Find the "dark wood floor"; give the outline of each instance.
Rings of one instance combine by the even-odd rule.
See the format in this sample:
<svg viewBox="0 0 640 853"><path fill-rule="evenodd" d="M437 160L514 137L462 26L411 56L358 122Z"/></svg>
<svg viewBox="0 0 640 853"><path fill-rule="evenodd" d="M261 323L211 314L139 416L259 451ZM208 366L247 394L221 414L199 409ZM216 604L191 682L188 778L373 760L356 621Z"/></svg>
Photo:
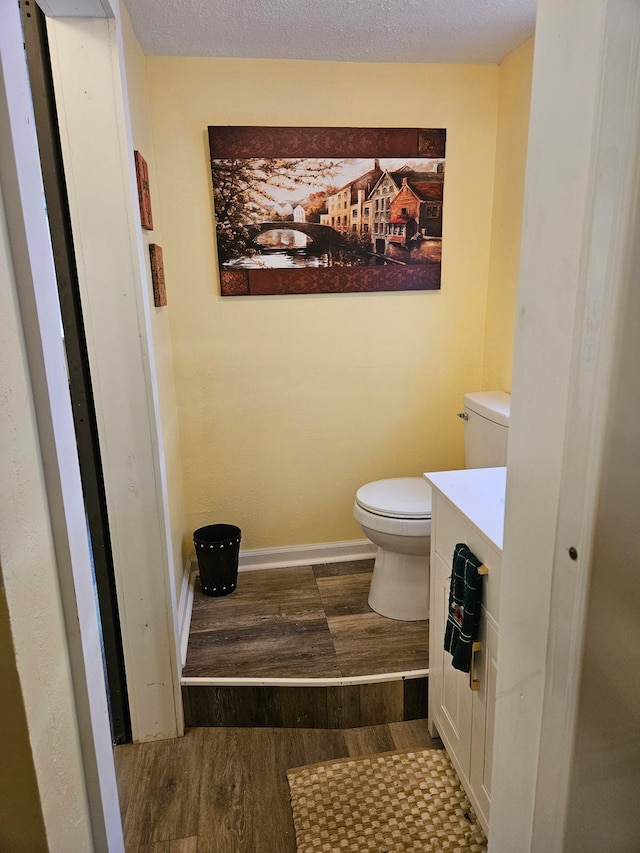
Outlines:
<svg viewBox="0 0 640 853"><path fill-rule="evenodd" d="M431 741L425 719L349 730L190 728L184 738L141 744L121 745L114 750L127 853L295 853L295 841L286 772L290 768L334 758L416 748L442 747L441 741Z"/></svg>
<svg viewBox="0 0 640 853"><path fill-rule="evenodd" d="M367 600L373 560L279 569L244 571L240 573L236 591L227 597L215 598L206 596L196 587L188 648L183 677L262 677L307 678L360 676L428 668L428 621L402 622L383 617L368 608Z"/></svg>

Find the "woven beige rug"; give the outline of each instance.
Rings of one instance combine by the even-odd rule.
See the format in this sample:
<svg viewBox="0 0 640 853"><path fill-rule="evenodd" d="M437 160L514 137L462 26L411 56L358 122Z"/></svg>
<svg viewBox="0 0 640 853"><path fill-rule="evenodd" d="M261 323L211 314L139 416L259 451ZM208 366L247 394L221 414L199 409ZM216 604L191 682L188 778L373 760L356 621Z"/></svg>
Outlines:
<svg viewBox="0 0 640 853"><path fill-rule="evenodd" d="M487 841L445 750L396 752L355 759L345 759L291 769L288 773L298 853L361 853L368 850L377 853L427 853L431 851L455 851L459 853L486 853Z"/></svg>

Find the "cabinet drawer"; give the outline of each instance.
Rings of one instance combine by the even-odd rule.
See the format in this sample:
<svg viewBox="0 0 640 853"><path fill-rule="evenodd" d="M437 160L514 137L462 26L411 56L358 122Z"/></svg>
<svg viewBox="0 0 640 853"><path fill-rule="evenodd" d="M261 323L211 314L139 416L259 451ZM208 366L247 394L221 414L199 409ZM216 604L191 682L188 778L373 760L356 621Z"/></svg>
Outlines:
<svg viewBox="0 0 640 853"><path fill-rule="evenodd" d="M451 566L456 543L465 543L471 550L487 567L489 573L483 579L483 605L495 621L499 624L499 605L501 558L500 552L452 504L436 492L434 496L432 530L434 537L434 550L440 556L447 566Z"/></svg>

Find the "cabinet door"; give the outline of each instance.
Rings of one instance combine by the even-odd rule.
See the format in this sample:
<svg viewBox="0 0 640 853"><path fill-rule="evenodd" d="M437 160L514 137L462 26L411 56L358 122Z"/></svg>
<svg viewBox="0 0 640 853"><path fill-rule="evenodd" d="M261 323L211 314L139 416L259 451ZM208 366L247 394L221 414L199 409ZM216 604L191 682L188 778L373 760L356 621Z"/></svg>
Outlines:
<svg viewBox="0 0 640 853"><path fill-rule="evenodd" d="M432 619L430 642L429 690L430 713L464 785L469 777L471 738L472 692L469 687L469 675L454 669L451 665L451 655L443 649L448 604L451 570L437 553L432 552L433 561L431 569L435 574L432 589L435 599L431 606Z"/></svg>
<svg viewBox="0 0 640 853"><path fill-rule="evenodd" d="M498 630L494 621L483 607L481 619L479 639L482 643L482 648L475 656L475 676L480 682L480 689L473 692L470 774L469 779L478 816L485 829L488 825L491 788L491 780L496 690Z"/></svg>

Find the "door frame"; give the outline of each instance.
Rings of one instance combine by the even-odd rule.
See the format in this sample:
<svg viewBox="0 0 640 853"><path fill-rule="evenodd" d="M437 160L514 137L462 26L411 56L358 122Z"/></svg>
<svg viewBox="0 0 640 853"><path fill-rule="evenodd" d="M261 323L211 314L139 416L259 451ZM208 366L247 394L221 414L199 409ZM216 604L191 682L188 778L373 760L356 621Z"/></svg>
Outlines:
<svg viewBox="0 0 640 853"><path fill-rule="evenodd" d="M0 180L3 210L1 260L9 281L3 283L3 331L0 343L3 355L0 431L3 449L3 487L0 493L3 525L0 535L2 577L30 741L22 747L33 761L48 849L124 852L124 844L116 783L101 651L100 628L96 609L85 514L62 337L54 264L50 240L19 8L17 2L0 4Z"/></svg>
<svg viewBox="0 0 640 853"><path fill-rule="evenodd" d="M112 17L80 18L47 17L47 24L54 88L59 110L61 143L100 443L121 627L133 741L173 738L185 733L180 681L181 663L176 581L162 427L151 318L153 294L147 278L148 254L144 250L139 214L121 24L118 3L112 3ZM54 13L58 4L49 2L46 9Z"/></svg>
<svg viewBox="0 0 640 853"><path fill-rule="evenodd" d="M615 392L637 407L637 382L622 388L624 372L617 356L621 331L636 322L629 294L637 293L637 206L640 193L640 127L636 105L640 97L640 6L633 0L538 0L515 342L513 384L508 457L491 817L489 843L492 853L539 851L550 853L587 849L576 840L576 825L595 815L598 832L617 850L613 838L637 838L640 827L637 808L621 809L622 792L640 794L625 765L629 758L613 745L622 733L619 722L607 733L601 720L622 720L639 691L606 632L599 637L615 664L600 670L611 683L609 713L599 704L585 705L584 686L595 674L588 652L595 623L626 623L632 636L638 634L633 595L613 610L606 596L592 597L594 579L608 567L596 562L606 457L616 426L630 422ZM628 549L609 576L627 577L616 589L628 589L640 558L637 544L628 547L628 529L611 513L607 519L609 539ZM610 809L593 797L594 780L578 772L580 755L577 744L586 737ZM624 431L629 460L639 458L640 436L636 423ZM591 785L591 806L579 817ZM635 334L635 364L640 358L640 342Z"/></svg>
<svg viewBox="0 0 640 853"><path fill-rule="evenodd" d="M99 612L113 744L131 741L131 727L120 623L100 449L80 293L78 283L52 80L45 17L39 7L21 4L21 14L47 210L57 282L74 423Z"/></svg>

